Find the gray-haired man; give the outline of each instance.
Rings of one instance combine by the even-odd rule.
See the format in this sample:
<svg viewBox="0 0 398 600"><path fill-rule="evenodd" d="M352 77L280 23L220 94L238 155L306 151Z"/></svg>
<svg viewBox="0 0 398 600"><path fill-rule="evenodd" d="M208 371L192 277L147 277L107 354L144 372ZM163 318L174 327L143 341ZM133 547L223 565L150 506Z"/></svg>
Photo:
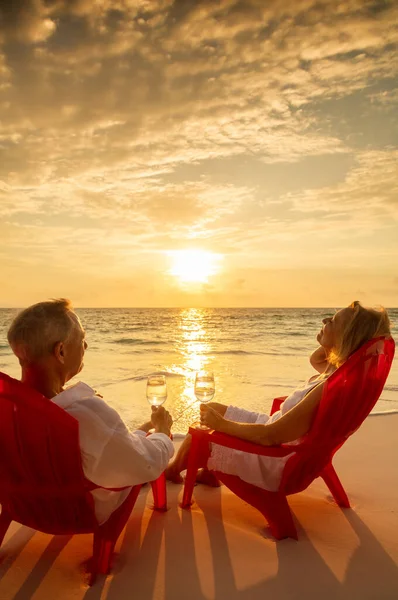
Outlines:
<svg viewBox="0 0 398 600"><path fill-rule="evenodd" d="M165 469L174 452L174 448L170 438L172 419L168 411L161 407L152 413L151 420L134 432L130 432L118 413L99 397L93 389L81 382L65 388L65 384L82 370L84 354L87 348L84 330L69 301L64 298L35 304L19 313L9 328L8 341L22 368L21 380L50 399L79 421L79 437L83 469L86 477L97 485L110 488L132 486L157 479ZM131 487L121 491L92 490L98 522L103 524L122 503L130 492ZM151 427L155 427L155 433L146 438L146 434Z"/></svg>

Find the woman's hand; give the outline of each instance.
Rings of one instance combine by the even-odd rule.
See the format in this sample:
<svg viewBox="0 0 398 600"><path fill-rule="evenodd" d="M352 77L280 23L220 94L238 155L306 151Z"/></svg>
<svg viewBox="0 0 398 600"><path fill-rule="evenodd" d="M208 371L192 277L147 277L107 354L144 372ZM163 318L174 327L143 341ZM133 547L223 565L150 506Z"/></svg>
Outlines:
<svg viewBox="0 0 398 600"><path fill-rule="evenodd" d="M312 354L310 357L310 363L319 373L323 373L329 365L328 358L329 352L324 346L319 346ZM321 334L318 334L318 338L319 336Z"/></svg>
<svg viewBox="0 0 398 600"><path fill-rule="evenodd" d="M206 404L200 404L200 420L202 425L205 425L210 428L217 431L222 431L222 425L225 420L220 413L210 406Z"/></svg>
<svg viewBox="0 0 398 600"><path fill-rule="evenodd" d="M212 408L223 416L224 416L228 406L221 403L215 402L209 402L205 405Z"/></svg>

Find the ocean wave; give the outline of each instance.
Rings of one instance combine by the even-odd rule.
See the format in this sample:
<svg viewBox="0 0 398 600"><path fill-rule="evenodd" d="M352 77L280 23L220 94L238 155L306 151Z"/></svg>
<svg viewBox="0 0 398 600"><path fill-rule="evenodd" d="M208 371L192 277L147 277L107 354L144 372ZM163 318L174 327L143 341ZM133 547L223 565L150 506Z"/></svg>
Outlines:
<svg viewBox="0 0 398 600"><path fill-rule="evenodd" d="M383 391L391 391L398 392L398 385L385 385L383 389Z"/></svg>
<svg viewBox="0 0 398 600"><path fill-rule="evenodd" d="M296 355L282 352L260 351L233 350L215 350L207 353L203 353L203 355L238 355L236 356L243 355L257 355L278 356L292 356Z"/></svg>
<svg viewBox="0 0 398 600"><path fill-rule="evenodd" d="M264 383L260 384L261 387L280 388L278 387L283 388L287 390L294 390L296 389L295 386L289 383L275 383L271 382L269 383Z"/></svg>
<svg viewBox="0 0 398 600"><path fill-rule="evenodd" d="M126 356L135 355L139 356L144 355L164 354L164 349L160 347L147 347L143 345L140 345L136 347L132 345L121 345L119 348L115 346L108 351L119 354L122 356ZM168 354L172 354L172 352L168 352Z"/></svg>
<svg viewBox="0 0 398 600"><path fill-rule="evenodd" d="M386 415L397 414L398 413L398 409L389 409L391 410L379 411L371 412L369 416L382 416Z"/></svg>
<svg viewBox="0 0 398 600"><path fill-rule="evenodd" d="M290 350L295 352L296 353L299 351L312 351L316 348L315 344L306 344L301 341L299 341L294 345L285 345L280 347L284 349L282 350Z"/></svg>
<svg viewBox="0 0 398 600"><path fill-rule="evenodd" d="M158 345L163 345L166 343L162 341L150 340L151 341L141 339L139 338L121 338L113 341L113 343L117 344L132 345L151 345L149 346Z"/></svg>
<svg viewBox="0 0 398 600"><path fill-rule="evenodd" d="M155 374L164 375L168 378L180 378L185 377L185 375L177 373L167 371L168 370L156 371L150 373L134 376L124 378L120 378L106 382L102 382L96 386L99 388L104 387L108 387L114 385L125 382L138 381L142 381L147 379L149 375Z"/></svg>

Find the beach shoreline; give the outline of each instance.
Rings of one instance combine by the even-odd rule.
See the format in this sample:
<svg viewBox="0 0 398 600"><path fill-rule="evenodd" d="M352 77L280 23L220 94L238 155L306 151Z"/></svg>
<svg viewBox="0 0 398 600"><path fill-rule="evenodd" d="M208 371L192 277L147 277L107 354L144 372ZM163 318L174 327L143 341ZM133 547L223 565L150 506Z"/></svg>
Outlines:
<svg viewBox="0 0 398 600"><path fill-rule="evenodd" d="M146 383L148 375L153 372L161 372L166 375L168 396L165 406L176 421L174 431L184 433L199 416L199 404L194 395L194 379L197 371L203 367L214 372L216 386L215 401L269 415L274 397L287 395L315 373L309 362L309 357L317 345L316 336L324 317L333 312L329 309L304 309L194 309L169 310L151 309L77 309L85 329L88 348L84 360L84 369L68 385L81 380L98 391L110 405L117 410L131 430L148 420L150 408L146 398ZM0 309L0 370L16 378L20 378L20 367L7 342L7 331L12 318L12 311ZM374 408L376 412L398 410L398 362L393 362L389 376L380 399ZM398 309L391 309L392 323L398 322ZM393 336L398 333L393 327Z"/></svg>

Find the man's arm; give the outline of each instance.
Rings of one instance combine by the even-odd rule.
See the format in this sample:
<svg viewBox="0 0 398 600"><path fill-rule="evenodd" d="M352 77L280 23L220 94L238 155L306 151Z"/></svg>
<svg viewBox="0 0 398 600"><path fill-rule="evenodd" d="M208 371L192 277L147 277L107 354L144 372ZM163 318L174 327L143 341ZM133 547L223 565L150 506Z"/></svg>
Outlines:
<svg viewBox="0 0 398 600"><path fill-rule="evenodd" d="M145 423L136 429L138 430L136 431L142 431L146 433L150 432L149 431L153 426L151 421L149 421Z"/></svg>
<svg viewBox="0 0 398 600"><path fill-rule="evenodd" d="M166 468L174 453L173 443L167 435L162 433L155 433L147 437L144 433L140 434L139 432L125 434L117 431L108 443L99 461L95 476L94 482L105 487L120 487L138 484L156 480Z"/></svg>
<svg viewBox="0 0 398 600"><path fill-rule="evenodd" d="M84 473L89 480L102 487L115 488L135 485L157 479L167 466L170 459L174 453L174 446L169 437L170 427L167 422L157 428L158 432L146 437L144 431L130 432L118 413L105 402L98 397L92 396L79 401L68 407L68 412L78 420L80 445ZM166 420L168 414L163 408Z"/></svg>

